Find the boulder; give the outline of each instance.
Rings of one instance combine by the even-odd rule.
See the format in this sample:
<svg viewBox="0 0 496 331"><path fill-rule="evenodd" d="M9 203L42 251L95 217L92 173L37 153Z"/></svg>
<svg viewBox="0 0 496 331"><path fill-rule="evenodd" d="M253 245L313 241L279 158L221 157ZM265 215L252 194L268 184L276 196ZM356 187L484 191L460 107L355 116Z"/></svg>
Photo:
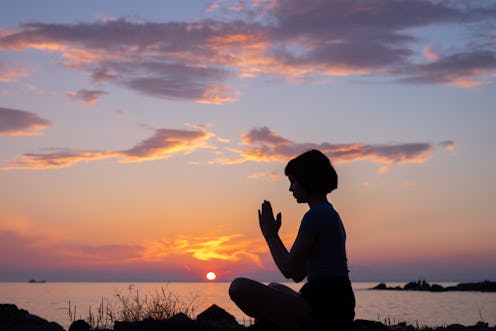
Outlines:
<svg viewBox="0 0 496 331"><path fill-rule="evenodd" d="M10 304L0 304L0 331L65 331L60 325L54 322L50 322L37 316L30 314L27 310L19 309L16 305Z"/></svg>
<svg viewBox="0 0 496 331"><path fill-rule="evenodd" d="M387 287L385 283L381 283L377 285L372 289L377 289L381 290L383 289L387 289Z"/></svg>
<svg viewBox="0 0 496 331"><path fill-rule="evenodd" d="M234 316L230 314L225 310L214 304L208 308L197 316L197 321L204 323L202 324L207 324L217 328L221 328L224 330L235 330L243 328L236 320Z"/></svg>
<svg viewBox="0 0 496 331"><path fill-rule="evenodd" d="M91 331L92 329L92 328L86 321L82 320L77 320L73 322L72 322L68 330L69 331Z"/></svg>

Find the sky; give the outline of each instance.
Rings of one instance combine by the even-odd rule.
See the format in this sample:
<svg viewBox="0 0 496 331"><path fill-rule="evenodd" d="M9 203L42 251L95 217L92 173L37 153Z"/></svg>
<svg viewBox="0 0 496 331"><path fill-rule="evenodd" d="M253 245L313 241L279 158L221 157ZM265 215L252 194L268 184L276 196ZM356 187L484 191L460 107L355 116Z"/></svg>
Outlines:
<svg viewBox="0 0 496 331"><path fill-rule="evenodd" d="M347 256L352 281L479 281L496 279L496 221L495 216L496 170L496 1L446 0L441 1L275 0L146 1L112 0L63 1L1 0L0 9L0 281L25 281L32 278L50 281L203 281L207 272L216 272L218 281L228 281L240 276L263 280L282 280L258 229L257 211L263 200L271 200L274 210L282 213L281 237L289 249L308 206L293 199L283 167L290 159L307 150L317 148L329 156L339 175L339 188L328 196L343 220L347 233Z"/></svg>

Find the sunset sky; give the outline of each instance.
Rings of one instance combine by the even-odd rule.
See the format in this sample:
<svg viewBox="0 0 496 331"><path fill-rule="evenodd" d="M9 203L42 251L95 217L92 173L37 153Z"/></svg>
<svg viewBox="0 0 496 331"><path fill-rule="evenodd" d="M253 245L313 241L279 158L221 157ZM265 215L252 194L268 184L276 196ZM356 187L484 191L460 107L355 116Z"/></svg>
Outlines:
<svg viewBox="0 0 496 331"><path fill-rule="evenodd" d="M288 248L291 244L307 206L295 203L283 172L287 160L314 147L330 156L339 174L339 189L328 196L345 221L350 277L356 281L404 281L422 279L430 281L479 281L496 277L496 1L459 0L379 1L328 0L164 1L95 0L71 1L1 0L0 5L0 281L23 281L33 278L57 281L202 281L208 271L215 271L218 281L228 281L241 275L261 280L281 279L258 228L257 210L264 199L271 200L275 211L281 211L283 223L280 233Z"/></svg>

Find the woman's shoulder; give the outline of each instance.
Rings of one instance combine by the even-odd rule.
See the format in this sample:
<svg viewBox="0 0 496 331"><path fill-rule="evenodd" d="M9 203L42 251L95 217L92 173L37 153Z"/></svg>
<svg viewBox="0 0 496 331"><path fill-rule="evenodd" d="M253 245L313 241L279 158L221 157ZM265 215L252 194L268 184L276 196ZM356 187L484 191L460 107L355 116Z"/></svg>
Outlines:
<svg viewBox="0 0 496 331"><path fill-rule="evenodd" d="M307 212L308 213L314 214L323 213L336 213L336 212L333 206L330 202L326 202L314 206L310 208Z"/></svg>
<svg viewBox="0 0 496 331"><path fill-rule="evenodd" d="M310 208L306 213L304 217L305 218L319 218L319 219L323 217L325 218L338 216L338 214L334 208L331 203L324 203L317 205Z"/></svg>

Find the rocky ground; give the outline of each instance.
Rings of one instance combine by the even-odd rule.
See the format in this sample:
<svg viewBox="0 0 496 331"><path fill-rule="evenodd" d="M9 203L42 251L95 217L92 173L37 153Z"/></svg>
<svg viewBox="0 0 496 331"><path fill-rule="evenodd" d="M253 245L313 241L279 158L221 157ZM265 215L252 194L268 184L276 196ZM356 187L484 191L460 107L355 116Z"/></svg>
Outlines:
<svg viewBox="0 0 496 331"><path fill-rule="evenodd" d="M171 318L166 320L147 320L136 322L115 322L113 329L108 331L227 331L243 331L241 330L254 331L264 330L277 331L272 328L268 329L266 328L262 329L255 325L247 327L238 324L234 317L223 309L215 305L213 305L198 315L196 319L191 319L183 314L178 314ZM0 304L0 331L66 331L58 324L54 322L49 322L42 318L31 314L27 310L18 309L15 305L9 304ZM356 320L353 325L348 331L496 331L496 326L491 327L486 323L480 322L472 326L465 326L457 324L433 328L427 327L420 329L401 323L394 325L386 325L380 322L364 320ZM92 330L89 324L82 320L79 320L72 323L67 331L88 331Z"/></svg>

